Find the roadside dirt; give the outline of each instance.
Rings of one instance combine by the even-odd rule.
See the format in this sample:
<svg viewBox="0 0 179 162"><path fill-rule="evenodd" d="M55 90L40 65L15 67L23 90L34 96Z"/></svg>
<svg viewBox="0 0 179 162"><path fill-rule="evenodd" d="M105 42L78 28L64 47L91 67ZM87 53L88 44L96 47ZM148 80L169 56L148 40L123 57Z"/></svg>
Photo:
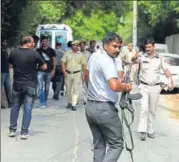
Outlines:
<svg viewBox="0 0 179 162"><path fill-rule="evenodd" d="M171 116L171 118L175 119L179 121L179 94L175 94L173 95L161 95L160 98L160 102L161 106L162 106L167 110L170 112Z"/></svg>

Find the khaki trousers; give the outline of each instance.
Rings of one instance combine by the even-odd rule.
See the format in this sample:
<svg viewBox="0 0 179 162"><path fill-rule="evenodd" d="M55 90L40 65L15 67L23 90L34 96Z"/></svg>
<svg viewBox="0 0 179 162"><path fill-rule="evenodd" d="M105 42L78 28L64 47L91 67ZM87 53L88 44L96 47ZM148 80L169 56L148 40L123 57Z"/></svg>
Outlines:
<svg viewBox="0 0 179 162"><path fill-rule="evenodd" d="M80 72L78 73L72 74L68 74L65 78L66 93L67 97L68 103L70 103L73 105L71 106L76 106L76 105L78 101L79 94L81 81L81 74Z"/></svg>
<svg viewBox="0 0 179 162"><path fill-rule="evenodd" d="M158 105L159 97L161 90L161 89L160 85L150 86L142 84L139 85L140 91L140 92L142 95L141 103L140 116L138 128L138 132L143 132L152 133L150 134L154 133L154 127L153 129L154 122L156 115L156 113Z"/></svg>

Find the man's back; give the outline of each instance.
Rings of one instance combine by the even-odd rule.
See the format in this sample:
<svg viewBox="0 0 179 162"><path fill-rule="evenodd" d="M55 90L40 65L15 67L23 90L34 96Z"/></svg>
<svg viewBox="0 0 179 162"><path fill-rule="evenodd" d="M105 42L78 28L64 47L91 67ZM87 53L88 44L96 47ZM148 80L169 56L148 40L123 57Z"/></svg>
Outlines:
<svg viewBox="0 0 179 162"><path fill-rule="evenodd" d="M11 52L9 60L11 65L13 65L14 73L14 84L17 84L21 86L25 85L29 86L28 85L35 87L36 85L36 66L38 62L41 66L43 62L44 63L43 59L41 57L38 53L38 52L31 50L33 49L23 48L18 48L16 49L15 49Z"/></svg>

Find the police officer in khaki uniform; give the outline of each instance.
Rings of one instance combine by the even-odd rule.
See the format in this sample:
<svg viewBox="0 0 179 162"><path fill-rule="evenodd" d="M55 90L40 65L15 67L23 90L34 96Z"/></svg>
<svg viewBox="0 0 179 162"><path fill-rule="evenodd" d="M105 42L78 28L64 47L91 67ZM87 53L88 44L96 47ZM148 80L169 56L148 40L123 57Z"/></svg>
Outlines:
<svg viewBox="0 0 179 162"><path fill-rule="evenodd" d="M142 95L141 104L140 120L139 123L138 127L138 131L140 134L140 139L144 141L145 140L147 135L150 138L155 138L154 130L153 126L156 115L157 108L158 106L159 96L161 91L160 80L160 70L162 69L164 72L166 76L170 81L171 83L171 87L173 87L173 82L171 76L171 75L163 58L158 55L160 54L155 53L154 40L152 39L147 39L145 43L145 47L146 53L140 57L137 53L133 60L137 59L137 62L141 63L140 64L140 83L139 87Z"/></svg>
<svg viewBox="0 0 179 162"><path fill-rule="evenodd" d="M130 43L129 42L128 47L126 50L123 50L121 55L120 55L123 61L124 65L124 71L125 75L126 73L129 69L129 67L132 62L132 60L131 60L135 55L136 51L134 50L133 45L134 44ZM134 64L131 70L130 79L131 82L135 81L134 80L135 76L138 66L136 63L135 66Z"/></svg>
<svg viewBox="0 0 179 162"><path fill-rule="evenodd" d="M62 59L62 69L65 77L65 81L66 91L68 103L67 108L71 108L72 110L76 111L76 106L78 99L80 87L81 81L81 76L82 70L84 75L85 73L85 67L86 63L84 55L79 51L79 41L76 40L72 42L72 50L70 51L65 52L65 53ZM84 76L83 77L84 79Z"/></svg>

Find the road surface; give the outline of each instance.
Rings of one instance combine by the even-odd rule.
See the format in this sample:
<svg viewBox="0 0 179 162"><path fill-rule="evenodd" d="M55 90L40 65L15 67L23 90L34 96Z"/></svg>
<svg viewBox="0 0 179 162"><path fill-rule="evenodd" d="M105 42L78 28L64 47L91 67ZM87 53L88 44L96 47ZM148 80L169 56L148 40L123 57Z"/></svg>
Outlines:
<svg viewBox="0 0 179 162"><path fill-rule="evenodd" d="M92 136L85 117L84 110L84 106L81 101L78 106L78 110L75 112L69 110L65 108L66 104L66 97L61 97L59 101L52 100L50 95L49 102L50 106L44 109L36 108L33 109L33 114L32 121L29 132L30 136L28 140L21 140L19 135L22 118L22 108L19 116L18 125L18 136L14 138L9 138L8 135L9 117L10 109L1 110L1 162L92 162L93 153L91 149L92 147ZM179 162L179 120L173 118L169 109L166 104L163 106L164 98L162 97L158 108L156 124L156 139L147 139L147 141L140 141L136 130L139 117L139 102L134 102L135 112L135 120L132 128L135 146L134 155L134 162ZM124 150L118 162L131 162L129 153Z"/></svg>

